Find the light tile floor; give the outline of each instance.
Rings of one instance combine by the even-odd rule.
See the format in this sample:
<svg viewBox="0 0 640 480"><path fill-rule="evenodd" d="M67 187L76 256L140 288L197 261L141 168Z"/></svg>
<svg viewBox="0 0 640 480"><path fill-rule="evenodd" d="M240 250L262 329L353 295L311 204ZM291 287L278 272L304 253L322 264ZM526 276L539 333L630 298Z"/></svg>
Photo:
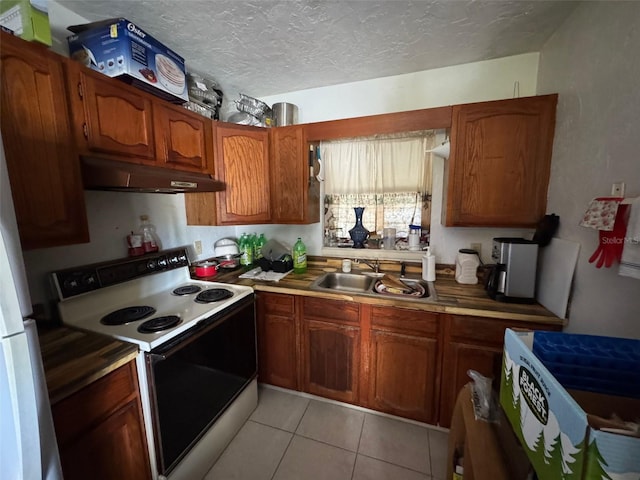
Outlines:
<svg viewBox="0 0 640 480"><path fill-rule="evenodd" d="M410 422L304 396L260 385L258 407L232 441L206 476L206 480L445 480L448 432L442 430Z"/></svg>

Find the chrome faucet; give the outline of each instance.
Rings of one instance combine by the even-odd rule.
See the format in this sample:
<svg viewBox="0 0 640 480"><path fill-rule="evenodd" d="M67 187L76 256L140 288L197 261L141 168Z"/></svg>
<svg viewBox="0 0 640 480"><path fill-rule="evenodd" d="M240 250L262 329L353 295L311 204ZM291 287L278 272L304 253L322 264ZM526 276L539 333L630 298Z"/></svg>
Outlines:
<svg viewBox="0 0 640 480"><path fill-rule="evenodd" d="M363 263L370 267L375 273L379 273L380 267L379 259L376 258L374 263L372 263L372 261L364 259L356 259L355 262L356 263L362 262Z"/></svg>

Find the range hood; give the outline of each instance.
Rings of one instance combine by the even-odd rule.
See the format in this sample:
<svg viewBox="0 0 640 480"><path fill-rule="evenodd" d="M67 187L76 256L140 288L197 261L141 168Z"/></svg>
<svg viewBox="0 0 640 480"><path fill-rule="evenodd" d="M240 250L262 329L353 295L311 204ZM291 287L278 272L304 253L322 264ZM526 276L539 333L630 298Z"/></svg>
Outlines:
<svg viewBox="0 0 640 480"><path fill-rule="evenodd" d="M81 165L84 188L90 190L102 190L153 193L215 192L225 190L225 184L205 174L186 172L165 168L87 157L81 157Z"/></svg>

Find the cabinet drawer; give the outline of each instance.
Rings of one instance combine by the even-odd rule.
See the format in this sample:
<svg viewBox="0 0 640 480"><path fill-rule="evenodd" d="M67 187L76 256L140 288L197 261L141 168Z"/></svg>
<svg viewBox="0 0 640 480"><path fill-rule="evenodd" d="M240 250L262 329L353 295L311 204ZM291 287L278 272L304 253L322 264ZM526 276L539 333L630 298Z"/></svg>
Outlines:
<svg viewBox="0 0 640 480"><path fill-rule="evenodd" d="M277 315L290 316L294 314L295 310L295 297L291 295L269 293L259 292L258 296L258 300L264 313Z"/></svg>
<svg viewBox="0 0 640 480"><path fill-rule="evenodd" d="M303 316L305 319L310 318L321 319L337 323L342 323L359 325L359 304L351 302L330 300L305 297L303 303Z"/></svg>
<svg viewBox="0 0 640 480"><path fill-rule="evenodd" d="M381 307L377 306L372 308L371 319L371 323L373 328L385 330L401 331L409 333L425 334L431 336L437 335L439 326L437 313L393 307Z"/></svg>
<svg viewBox="0 0 640 480"><path fill-rule="evenodd" d="M137 389L137 377L135 369L135 362L132 361L101 378L69 397L54 405L52 409L58 441L62 445L72 440L92 425L107 416L136 395Z"/></svg>
<svg viewBox="0 0 640 480"><path fill-rule="evenodd" d="M557 331L562 330L562 326L551 324L511 320L506 320L468 316L454 315L450 315L450 336L452 340L462 341L466 340L471 343L480 344L502 348L504 340L504 333L507 328L516 328L536 330L544 330Z"/></svg>

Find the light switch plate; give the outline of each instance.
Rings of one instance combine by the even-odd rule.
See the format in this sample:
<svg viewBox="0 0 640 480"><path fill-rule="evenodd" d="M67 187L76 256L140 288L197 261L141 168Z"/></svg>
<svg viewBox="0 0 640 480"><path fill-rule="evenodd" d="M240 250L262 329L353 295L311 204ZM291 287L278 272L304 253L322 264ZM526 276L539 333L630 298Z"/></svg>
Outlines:
<svg viewBox="0 0 640 480"><path fill-rule="evenodd" d="M625 187L625 183L623 182L617 182L612 184L612 186L611 195L617 197L624 197Z"/></svg>
<svg viewBox="0 0 640 480"><path fill-rule="evenodd" d="M194 248L196 255L201 255L202 253L202 243L200 240L196 240L194 243Z"/></svg>

